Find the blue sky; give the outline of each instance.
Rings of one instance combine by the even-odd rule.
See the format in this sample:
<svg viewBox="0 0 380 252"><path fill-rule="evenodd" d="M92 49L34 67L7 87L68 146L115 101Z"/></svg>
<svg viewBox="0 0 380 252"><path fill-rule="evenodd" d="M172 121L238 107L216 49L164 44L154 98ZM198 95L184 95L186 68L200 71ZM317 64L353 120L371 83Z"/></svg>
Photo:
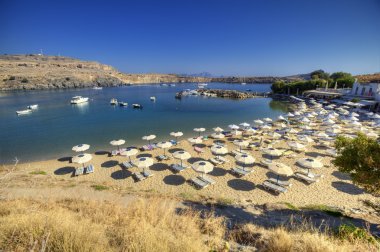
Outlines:
<svg viewBox="0 0 380 252"><path fill-rule="evenodd" d="M206 71L216 75L253 75L257 76L270 75L280 76L309 72L316 69L323 69L329 72L340 71L351 72L355 74L380 72L380 0L293 0L207 0L147 1L143 0L125 1L79 1L38 1L0 0L0 53L37 53L42 48L45 54L54 55L70 56L86 60L94 60L111 65L124 72L141 73L149 72L172 73L196 73Z"/></svg>

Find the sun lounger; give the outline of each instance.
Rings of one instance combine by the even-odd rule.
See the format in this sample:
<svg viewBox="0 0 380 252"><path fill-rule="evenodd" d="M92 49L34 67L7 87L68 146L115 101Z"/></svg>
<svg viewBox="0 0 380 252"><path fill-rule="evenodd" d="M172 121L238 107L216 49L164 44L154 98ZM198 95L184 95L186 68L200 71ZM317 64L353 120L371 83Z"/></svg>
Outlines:
<svg viewBox="0 0 380 252"><path fill-rule="evenodd" d="M217 158L212 158L210 159L209 159L211 163L215 164L213 165L218 165L223 164L223 162L219 160L215 159Z"/></svg>
<svg viewBox="0 0 380 252"><path fill-rule="evenodd" d="M180 143L175 140L171 140L169 141L173 144L171 145L178 145L176 144Z"/></svg>
<svg viewBox="0 0 380 252"><path fill-rule="evenodd" d="M248 152L243 150L237 149L236 150L232 150L231 153L235 155L242 154L250 154Z"/></svg>
<svg viewBox="0 0 380 252"><path fill-rule="evenodd" d="M271 182L270 183L285 187L290 187L293 185L288 181L278 180L274 178L269 178L267 181Z"/></svg>
<svg viewBox="0 0 380 252"><path fill-rule="evenodd" d="M148 170L144 170L142 173L143 176L147 178L150 177L152 177L154 174L150 171Z"/></svg>
<svg viewBox="0 0 380 252"><path fill-rule="evenodd" d="M74 175L76 176L83 175L84 171L84 168L83 167L79 167L75 169L75 171Z"/></svg>
<svg viewBox="0 0 380 252"><path fill-rule="evenodd" d="M114 156L119 155L123 152L127 150L124 148L121 149L117 150L112 150L111 152L111 156Z"/></svg>
<svg viewBox="0 0 380 252"><path fill-rule="evenodd" d="M294 174L295 177L304 181L310 184L316 182L318 182L318 179L314 178L312 178L302 173L297 172L295 173Z"/></svg>
<svg viewBox="0 0 380 252"><path fill-rule="evenodd" d="M86 169L86 174L93 173L94 171L94 166L91 164L87 166Z"/></svg>
<svg viewBox="0 0 380 252"><path fill-rule="evenodd" d="M133 173L134 178L138 181L141 181L147 178L143 175L144 174L137 172L139 173Z"/></svg>
<svg viewBox="0 0 380 252"><path fill-rule="evenodd" d="M262 159L260 162L263 166L268 167L272 162L272 160L268 159Z"/></svg>
<svg viewBox="0 0 380 252"><path fill-rule="evenodd" d="M199 154L200 154L204 153L204 149L202 148L200 148L196 146L194 147L194 151L195 151Z"/></svg>
<svg viewBox="0 0 380 252"><path fill-rule="evenodd" d="M190 178L189 181L189 182L197 188L200 189L207 188L205 187L209 186L209 183L208 183L204 181L199 179L200 178L195 177L194 178Z"/></svg>
<svg viewBox="0 0 380 252"><path fill-rule="evenodd" d="M201 180L202 180L207 183L211 185L215 184L216 182L212 179L209 177L205 175L197 177Z"/></svg>
<svg viewBox="0 0 380 252"><path fill-rule="evenodd" d="M188 167L182 166L179 164L172 164L170 167L173 171L178 172L180 172L186 169Z"/></svg>
<svg viewBox="0 0 380 252"><path fill-rule="evenodd" d="M321 178L325 176L322 174L317 174L310 172L309 172L305 169L298 169L298 172L303 174L309 177L314 178Z"/></svg>
<svg viewBox="0 0 380 252"><path fill-rule="evenodd" d="M245 176L253 172L253 169L244 169L237 167L234 168L233 169L232 167L231 172L234 174L238 176Z"/></svg>
<svg viewBox="0 0 380 252"><path fill-rule="evenodd" d="M134 166L132 162L126 161L122 163L122 165L124 168L129 169L133 167Z"/></svg>
<svg viewBox="0 0 380 252"><path fill-rule="evenodd" d="M263 186L266 190L270 190L275 192L278 193L278 194L287 192L287 189L281 186L273 184L272 183L268 181L264 181L262 185L263 185Z"/></svg>
<svg viewBox="0 0 380 252"><path fill-rule="evenodd" d="M157 156L157 159L160 161L167 160L171 159L167 156L165 155L161 155Z"/></svg>

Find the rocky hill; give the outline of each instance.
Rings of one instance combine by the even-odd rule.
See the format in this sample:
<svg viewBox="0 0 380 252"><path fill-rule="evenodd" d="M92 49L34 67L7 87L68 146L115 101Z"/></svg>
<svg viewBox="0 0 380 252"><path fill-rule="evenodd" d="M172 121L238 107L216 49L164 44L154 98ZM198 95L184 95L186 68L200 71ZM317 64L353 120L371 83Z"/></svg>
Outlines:
<svg viewBox="0 0 380 252"><path fill-rule="evenodd" d="M129 84L156 83L193 82L209 82L210 78L183 76L179 76L172 74L126 74L121 72L110 66L90 61L84 61L68 57L48 56L29 54L27 55L0 55L0 90L19 90L65 88L74 88L96 86L115 86Z"/></svg>
<svg viewBox="0 0 380 252"><path fill-rule="evenodd" d="M353 76L358 79L358 82L365 83L374 83L372 82L376 83L380 83L380 73L377 73L373 74L369 74L361 75Z"/></svg>

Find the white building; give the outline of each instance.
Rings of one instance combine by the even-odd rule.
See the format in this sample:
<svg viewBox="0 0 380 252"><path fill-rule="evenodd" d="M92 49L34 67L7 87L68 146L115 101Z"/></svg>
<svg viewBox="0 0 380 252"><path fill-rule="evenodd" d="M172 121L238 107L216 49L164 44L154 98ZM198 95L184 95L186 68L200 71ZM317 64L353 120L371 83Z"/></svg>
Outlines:
<svg viewBox="0 0 380 252"><path fill-rule="evenodd" d="M363 99L369 99L373 100L380 101L380 83L363 83L355 82L353 85L350 95L353 96Z"/></svg>

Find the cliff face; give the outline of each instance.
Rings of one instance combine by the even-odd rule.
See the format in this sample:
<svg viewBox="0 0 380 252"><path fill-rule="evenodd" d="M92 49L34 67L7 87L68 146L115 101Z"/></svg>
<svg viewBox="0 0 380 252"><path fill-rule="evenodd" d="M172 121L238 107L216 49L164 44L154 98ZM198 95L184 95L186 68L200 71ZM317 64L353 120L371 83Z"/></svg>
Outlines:
<svg viewBox="0 0 380 252"><path fill-rule="evenodd" d="M215 82L235 83L244 83L242 82L249 83L272 83L276 81L282 80L287 82L304 80L305 79L300 76L278 77L273 77L270 76L266 77L228 77L212 78L212 81Z"/></svg>
<svg viewBox="0 0 380 252"><path fill-rule="evenodd" d="M110 66L101 64L96 62L84 61L72 58L64 57L34 55L30 54L28 55L0 55L0 90L18 90L64 88L71 88L97 86L117 86L132 83L132 84L176 82L208 82L211 78L195 77L182 77L171 74L128 74L122 73Z"/></svg>

